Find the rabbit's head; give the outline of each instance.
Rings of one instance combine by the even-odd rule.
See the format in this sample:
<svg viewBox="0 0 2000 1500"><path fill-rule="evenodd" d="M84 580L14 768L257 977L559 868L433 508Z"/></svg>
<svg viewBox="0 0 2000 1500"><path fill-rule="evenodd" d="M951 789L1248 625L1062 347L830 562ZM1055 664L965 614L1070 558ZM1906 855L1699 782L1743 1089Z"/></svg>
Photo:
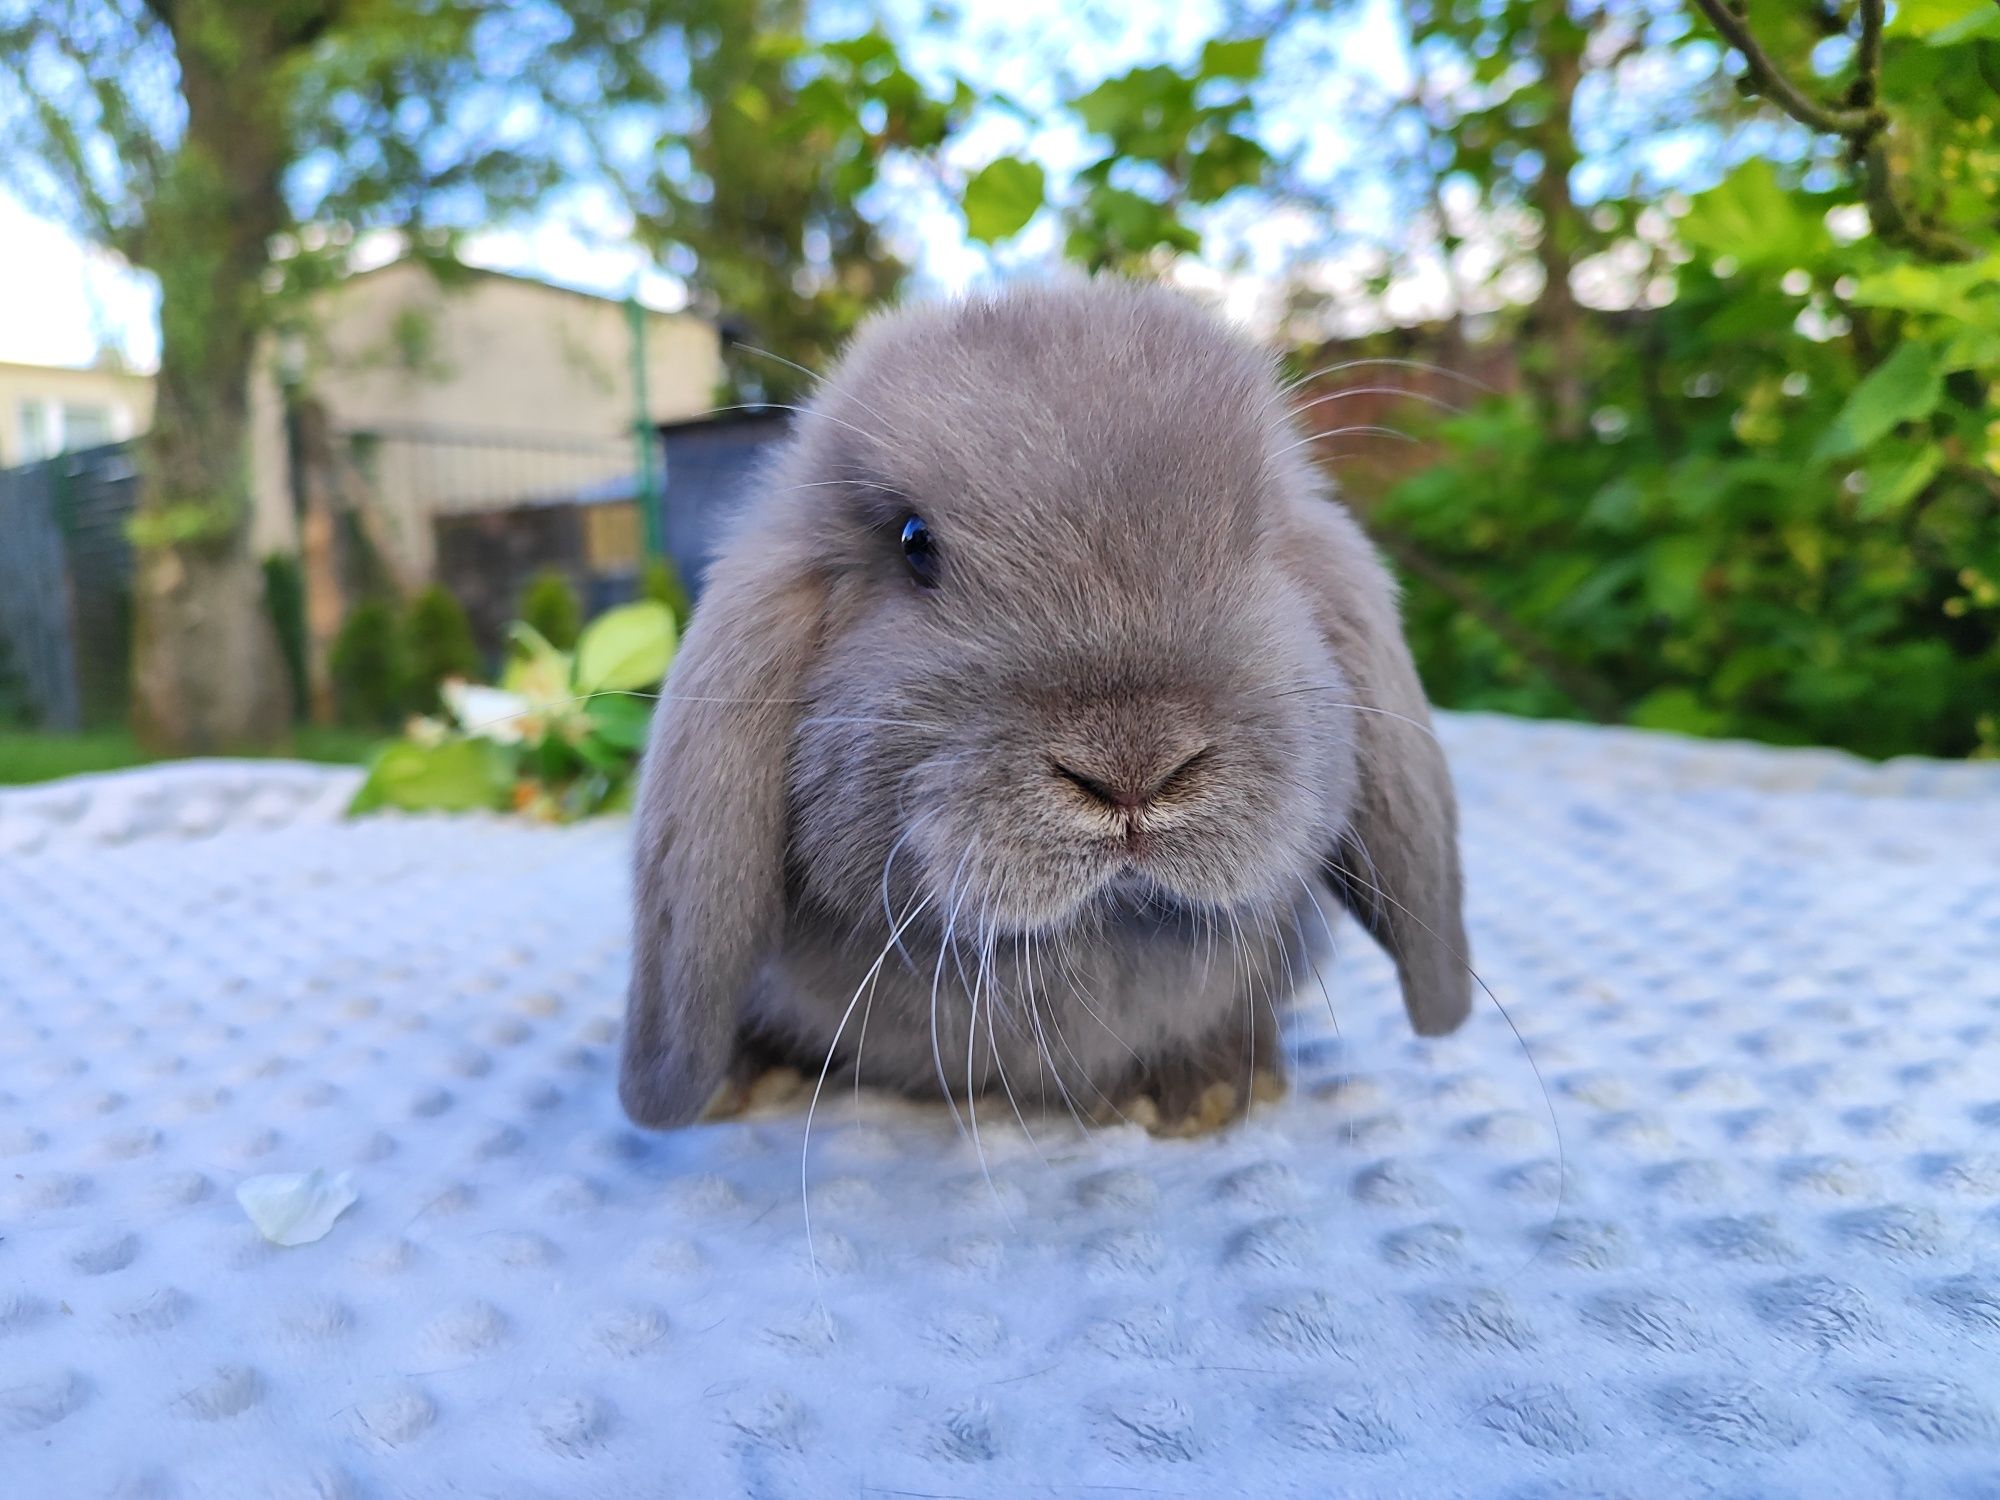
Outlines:
<svg viewBox="0 0 2000 1500"><path fill-rule="evenodd" d="M787 918L885 926L884 906L916 934L976 920L984 934L1105 934L1131 920L1203 914L1253 925L1287 920L1312 882L1329 879L1400 962L1409 1012L1420 1032L1451 1030L1466 1010L1452 792L1400 634L1390 581L1354 523L1323 491L1267 358L1196 305L1162 289L1096 280L881 316L859 335L764 478L721 553L662 705L640 795L636 980L626 1050L625 1099L637 1119L668 1124L700 1109L721 1073L740 995Z"/></svg>

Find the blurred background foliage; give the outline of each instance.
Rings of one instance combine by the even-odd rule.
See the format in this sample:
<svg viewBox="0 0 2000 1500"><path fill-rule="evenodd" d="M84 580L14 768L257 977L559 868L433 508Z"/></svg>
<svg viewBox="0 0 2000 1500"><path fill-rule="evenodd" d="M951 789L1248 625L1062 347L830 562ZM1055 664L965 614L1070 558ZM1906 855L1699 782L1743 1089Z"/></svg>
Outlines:
<svg viewBox="0 0 2000 1500"><path fill-rule="evenodd" d="M886 298L974 274L1043 274L1051 260L1176 281L1220 300L1284 348L1319 454L1406 579L1412 642L1439 703L1894 753L2000 755L2000 4L1987 0L1222 0L1192 7L1025 7L792 0L257 0L0 0L0 180L160 278L163 344L154 510L137 540L217 618L258 572L224 566L240 549L240 389L255 334L287 325L369 234L394 233L449 274L464 236L584 192L616 207L632 241L736 337L724 400L801 400L853 323ZM395 609L349 644L355 716L386 719L434 701L455 637L434 601L421 653ZM173 700L198 695L194 664L139 682L148 732L184 747L259 731L243 717L188 727ZM141 593L139 640L168 640L188 601ZM553 598L524 602L551 640L578 632ZM673 580L648 593L684 615Z"/></svg>
<svg viewBox="0 0 2000 1500"><path fill-rule="evenodd" d="M1406 91L1367 105L1400 222L1419 232L1378 252L1363 290L1379 298L1420 266L1445 283L1440 325L1357 341L1309 336L1322 297L1296 286L1290 325L1303 375L1329 354L1350 353L1313 401L1329 465L1406 577L1412 640L1434 699L1449 706L1616 720L1684 732L1842 746L1867 754L2000 755L2000 82L2000 9L1989 0L1771 4L1409 0L1400 8L1415 65ZM1086 133L1107 146L1058 205L1072 258L1156 273L1202 248L1200 211L1251 183L1337 216L1327 185L1308 187L1257 140L1256 86L1283 34L1322 7L1268 10L1255 37L1204 46L1192 71L1138 67L1068 101ZM966 207L973 234L1010 234L1034 212L1030 164L994 161L969 181ZM1375 387L1414 354L1425 364L1405 410L1346 422L1342 387ZM1335 449L1387 419L1417 443L1404 460L1343 462Z"/></svg>

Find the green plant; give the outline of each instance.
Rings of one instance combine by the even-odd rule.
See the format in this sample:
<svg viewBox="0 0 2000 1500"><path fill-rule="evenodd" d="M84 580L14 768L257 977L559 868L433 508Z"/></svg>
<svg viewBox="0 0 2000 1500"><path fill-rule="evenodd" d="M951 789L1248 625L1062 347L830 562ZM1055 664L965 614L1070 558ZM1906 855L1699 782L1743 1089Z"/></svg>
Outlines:
<svg viewBox="0 0 2000 1500"><path fill-rule="evenodd" d="M303 576L297 556L284 553L273 553L264 558L265 601L273 621L291 688L294 720L303 720L309 699L307 674Z"/></svg>
<svg viewBox="0 0 2000 1500"><path fill-rule="evenodd" d="M1591 324L1574 373L1592 419L1581 433L1564 433L1535 389L1485 403L1433 429L1435 465L1394 487L1372 517L1388 538L1403 538L1541 643L1549 658L1598 688L1620 718L1684 732L1837 745L1866 754L2000 755L2000 339L2000 130L1988 79L2000 60L2000 16L1991 5L1906 5L1883 32L1880 5L1861 7L1876 29L1833 79L1811 78L1801 63L1810 46L1777 24L1760 45L1739 13L1704 3L1729 38L1754 47L1746 84L1845 144L1842 173L1814 161L1747 160L1689 204L1675 226L1674 296L1661 307ZM1535 713L1576 713L1576 695L1421 576L1410 587L1410 632L1434 697L1447 704ZM1844 92L1867 107L1814 102Z"/></svg>
<svg viewBox="0 0 2000 1500"><path fill-rule="evenodd" d="M1190 215L1264 179L1272 161L1269 151L1248 131L1254 111L1252 85L1264 70L1264 37L1208 40L1191 66L1144 65L1128 69L1065 101L1081 131L1101 145L1104 153L1077 172L1071 199L1064 207L1067 255L1089 267L1143 273L1157 269L1173 254L1198 250L1202 241ZM984 242L1002 241L1021 231L1046 204L1048 182L1042 164L1025 158L1001 155L967 178L959 195L971 238Z"/></svg>
<svg viewBox="0 0 2000 1500"><path fill-rule="evenodd" d="M609 611L584 630L573 653L560 650L526 623L514 626L508 662L498 687L448 680L441 689L448 717L413 719L406 737L380 748L349 811L357 814L385 808L444 811L509 810L549 821L564 821L626 806L651 714L653 698L672 658L678 636L671 611L655 601L642 601Z"/></svg>
<svg viewBox="0 0 2000 1500"><path fill-rule="evenodd" d="M576 645L581 625L582 607L575 588L566 576L557 569L549 568L536 574L525 590L519 608L522 622L559 650L568 650Z"/></svg>
<svg viewBox="0 0 2000 1500"><path fill-rule="evenodd" d="M407 694L410 707L418 713L433 714L441 708L440 686L450 678L471 679L480 675L480 660L467 613L457 599L441 585L433 584L420 591L411 603L405 625L408 663Z"/></svg>
<svg viewBox="0 0 2000 1500"><path fill-rule="evenodd" d="M394 726L406 712L408 671L406 651L398 614L392 603L372 599L356 606L343 622L330 655L329 670L338 713L345 724L385 728Z"/></svg>
<svg viewBox="0 0 2000 1500"><path fill-rule="evenodd" d="M677 630L684 631L692 612L692 600L677 569L671 560L663 557L655 557L647 560L643 568L639 596L666 606L673 616Z"/></svg>

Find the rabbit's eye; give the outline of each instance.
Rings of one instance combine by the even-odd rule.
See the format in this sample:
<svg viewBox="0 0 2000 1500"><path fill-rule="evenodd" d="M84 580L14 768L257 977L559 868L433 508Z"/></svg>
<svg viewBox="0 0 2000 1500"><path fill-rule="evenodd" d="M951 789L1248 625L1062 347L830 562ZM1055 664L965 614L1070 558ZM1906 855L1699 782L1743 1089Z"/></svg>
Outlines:
<svg viewBox="0 0 2000 1500"><path fill-rule="evenodd" d="M904 520L900 533L900 543L905 561L913 580L921 587L928 589L937 587L939 560L929 527L920 515L911 514Z"/></svg>

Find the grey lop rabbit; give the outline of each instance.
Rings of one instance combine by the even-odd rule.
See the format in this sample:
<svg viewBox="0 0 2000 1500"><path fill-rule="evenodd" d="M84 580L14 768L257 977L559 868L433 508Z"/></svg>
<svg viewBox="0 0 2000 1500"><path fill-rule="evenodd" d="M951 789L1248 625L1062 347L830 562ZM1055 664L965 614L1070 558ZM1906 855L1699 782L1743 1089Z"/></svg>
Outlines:
<svg viewBox="0 0 2000 1500"><path fill-rule="evenodd" d="M1047 285L881 315L865 327L803 415L723 545L655 717L637 801L634 965L622 1046L619 1096L636 1123L663 1128L697 1119L725 1087L776 1061L932 1098L993 1093L1100 1114L1140 1100L1159 1124L1247 1107L1254 1071L1279 1061L1273 1010L1327 934L1314 891L1329 888L1396 961L1409 1020L1425 1036L1454 1030L1469 1010L1454 797L1383 564L1307 458L1271 361L1211 314L1172 291L1104 279Z"/></svg>

